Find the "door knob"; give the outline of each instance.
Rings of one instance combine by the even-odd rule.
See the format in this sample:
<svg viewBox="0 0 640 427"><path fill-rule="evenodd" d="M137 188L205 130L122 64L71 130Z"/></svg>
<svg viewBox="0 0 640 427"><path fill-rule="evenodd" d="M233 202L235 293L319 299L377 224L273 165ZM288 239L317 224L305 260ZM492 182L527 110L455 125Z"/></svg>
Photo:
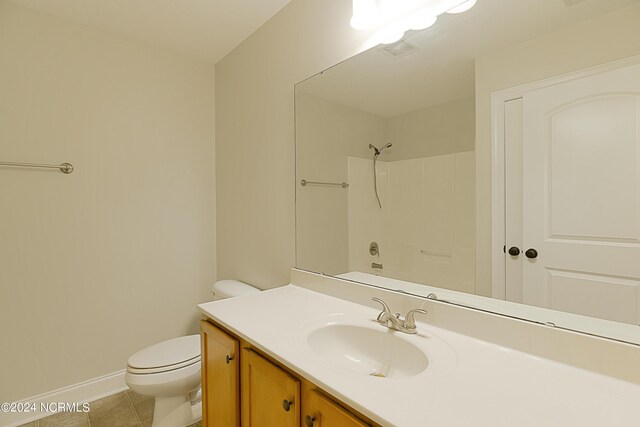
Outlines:
<svg viewBox="0 0 640 427"><path fill-rule="evenodd" d="M310 417L312 416L308 415L305 418L305 423L306 427L313 427L316 419L315 417Z"/></svg>
<svg viewBox="0 0 640 427"><path fill-rule="evenodd" d="M534 259L538 257L538 251L532 247L525 252L526 257L530 259Z"/></svg>
<svg viewBox="0 0 640 427"><path fill-rule="evenodd" d="M282 406L285 411L288 412L290 411L291 407L293 404L293 402L286 399L284 399L282 403Z"/></svg>
<svg viewBox="0 0 640 427"><path fill-rule="evenodd" d="M508 254L512 256L518 256L520 253L520 249L514 246L510 248L509 247Z"/></svg>

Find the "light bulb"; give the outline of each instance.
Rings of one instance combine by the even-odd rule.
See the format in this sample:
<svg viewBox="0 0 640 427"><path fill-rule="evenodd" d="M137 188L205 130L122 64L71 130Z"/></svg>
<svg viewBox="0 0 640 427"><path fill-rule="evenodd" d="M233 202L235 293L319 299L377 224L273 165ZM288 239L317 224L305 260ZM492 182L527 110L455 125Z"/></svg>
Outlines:
<svg viewBox="0 0 640 427"><path fill-rule="evenodd" d="M452 14L456 14L465 12L472 8L477 2L477 0L467 0L461 4L452 8L447 11L447 13Z"/></svg>
<svg viewBox="0 0 640 427"><path fill-rule="evenodd" d="M363 30L379 29L373 37L372 42L388 44L393 43L401 39L407 30L423 30L435 24L439 15L443 13L461 13L470 9L478 2L476 0L353 0L353 15L351 19L351 26L356 29ZM453 4L457 6L450 7Z"/></svg>
<svg viewBox="0 0 640 427"><path fill-rule="evenodd" d="M437 17L433 15L429 9L424 9L412 15L408 24L408 28L412 30L423 30L432 26L437 22Z"/></svg>

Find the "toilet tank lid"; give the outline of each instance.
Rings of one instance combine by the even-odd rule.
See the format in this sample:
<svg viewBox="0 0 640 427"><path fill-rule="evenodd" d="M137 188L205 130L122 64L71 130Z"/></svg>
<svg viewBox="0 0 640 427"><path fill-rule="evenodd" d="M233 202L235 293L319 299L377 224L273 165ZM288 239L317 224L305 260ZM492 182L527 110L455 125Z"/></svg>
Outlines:
<svg viewBox="0 0 640 427"><path fill-rule="evenodd" d="M190 335L172 339L155 344L137 352L130 357L128 361L128 365L133 368L145 369L165 367L182 363L200 356L200 335Z"/></svg>
<svg viewBox="0 0 640 427"><path fill-rule="evenodd" d="M252 286L240 281L226 279L228 280L220 280L214 284L212 290L215 295L224 298L234 297L252 294L260 292L260 290Z"/></svg>

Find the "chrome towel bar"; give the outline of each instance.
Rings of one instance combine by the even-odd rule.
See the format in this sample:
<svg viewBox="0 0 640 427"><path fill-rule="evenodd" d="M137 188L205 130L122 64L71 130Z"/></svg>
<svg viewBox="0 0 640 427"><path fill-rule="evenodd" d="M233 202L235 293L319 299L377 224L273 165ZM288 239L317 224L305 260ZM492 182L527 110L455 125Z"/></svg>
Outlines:
<svg viewBox="0 0 640 427"><path fill-rule="evenodd" d="M345 182L340 183L320 182L309 181L304 179L302 179L300 183L303 187L308 185L327 186L335 186L347 189L349 186L349 184Z"/></svg>
<svg viewBox="0 0 640 427"><path fill-rule="evenodd" d="M59 169L62 173L67 174L71 174L74 170L73 166L69 163L63 163L59 165L41 164L26 163L10 162L0 162L0 166L20 167L35 168Z"/></svg>

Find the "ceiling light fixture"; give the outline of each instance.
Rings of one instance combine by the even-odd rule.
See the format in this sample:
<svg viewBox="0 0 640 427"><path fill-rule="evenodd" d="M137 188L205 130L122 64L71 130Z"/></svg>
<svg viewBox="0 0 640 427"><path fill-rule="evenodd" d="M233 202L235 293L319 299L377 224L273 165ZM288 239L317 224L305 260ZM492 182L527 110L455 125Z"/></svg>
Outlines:
<svg viewBox="0 0 640 427"><path fill-rule="evenodd" d="M386 44L393 43L401 39L407 30L420 30L428 28L435 24L439 15L446 13L461 13L470 9L476 4L477 0L353 0L353 16L351 20L351 26L356 29L365 30L378 29L376 37L379 42Z"/></svg>

